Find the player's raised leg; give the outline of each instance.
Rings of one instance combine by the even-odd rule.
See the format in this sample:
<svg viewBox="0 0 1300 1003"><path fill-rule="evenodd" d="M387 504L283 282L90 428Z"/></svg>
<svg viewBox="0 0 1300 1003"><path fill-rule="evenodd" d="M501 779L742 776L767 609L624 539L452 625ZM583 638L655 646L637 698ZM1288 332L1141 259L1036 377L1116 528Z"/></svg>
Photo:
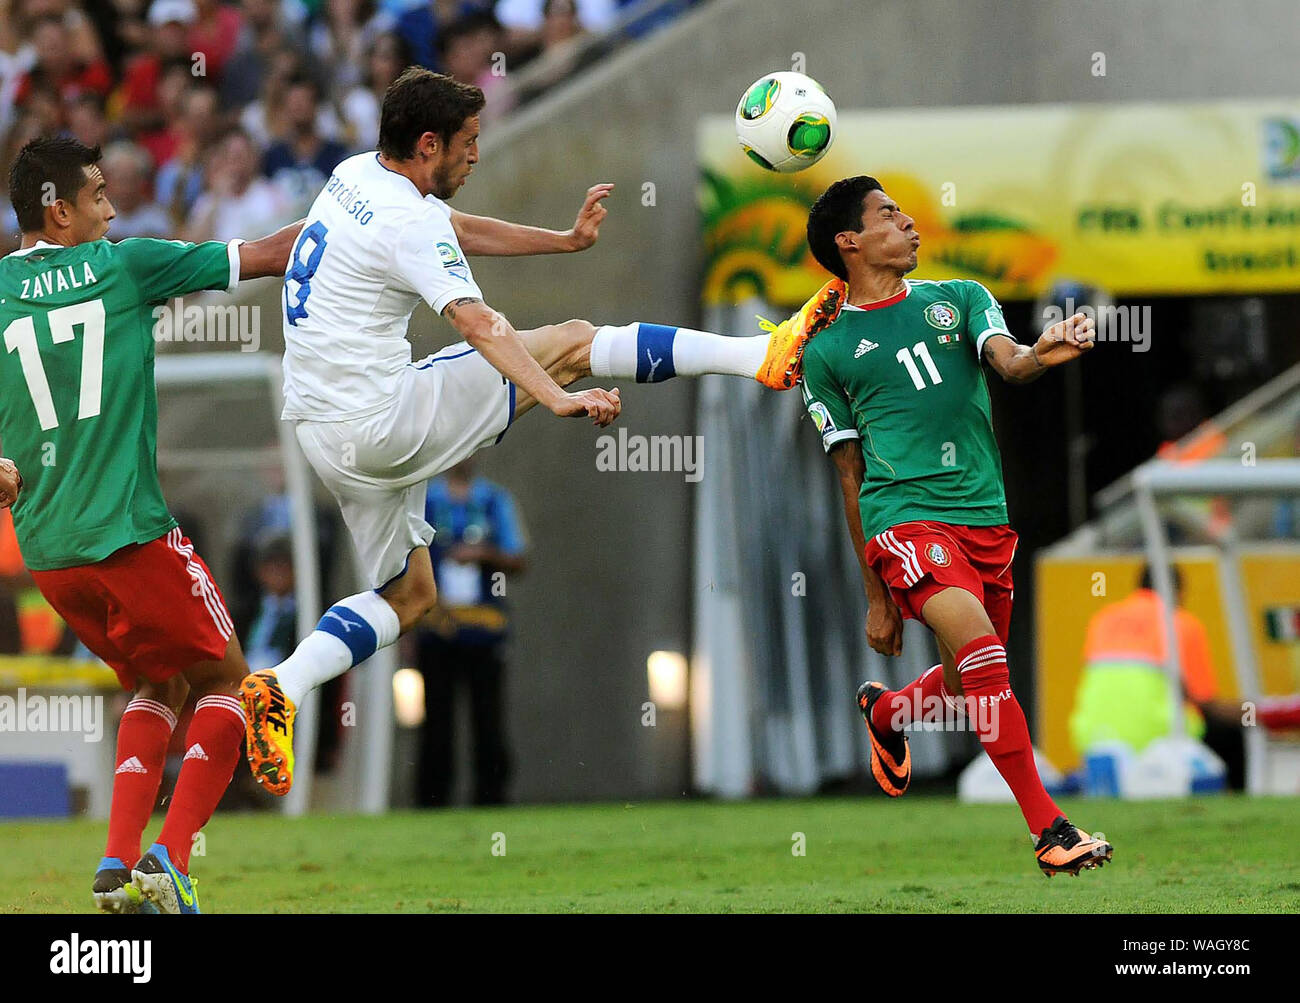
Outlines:
<svg viewBox="0 0 1300 1003"><path fill-rule="evenodd" d="M947 587L931 596L921 608L922 616L954 657L959 695L965 698L967 718L973 724L983 746L1011 790L1032 833L1038 837L1035 852L1041 869L1049 876L1060 871L1075 874L1082 869L1096 867L1112 858L1112 846L1072 826L1045 790L1038 773L1024 713L1010 687L1005 648L980 600L965 588Z"/></svg>

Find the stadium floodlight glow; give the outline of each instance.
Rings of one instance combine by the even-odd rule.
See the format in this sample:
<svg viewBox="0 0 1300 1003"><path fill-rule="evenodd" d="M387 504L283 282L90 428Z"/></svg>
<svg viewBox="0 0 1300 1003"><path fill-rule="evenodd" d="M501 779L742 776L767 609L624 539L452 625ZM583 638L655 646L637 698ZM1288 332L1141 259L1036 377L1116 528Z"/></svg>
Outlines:
<svg viewBox="0 0 1300 1003"><path fill-rule="evenodd" d="M415 668L402 668L395 672L392 679L394 711L397 722L401 727L412 728L421 726L425 720L425 699L424 676Z"/></svg>
<svg viewBox="0 0 1300 1003"><path fill-rule="evenodd" d="M647 657L647 669L649 685L650 699L658 708L674 710L685 708L686 702L688 672L686 655L676 651L656 650Z"/></svg>

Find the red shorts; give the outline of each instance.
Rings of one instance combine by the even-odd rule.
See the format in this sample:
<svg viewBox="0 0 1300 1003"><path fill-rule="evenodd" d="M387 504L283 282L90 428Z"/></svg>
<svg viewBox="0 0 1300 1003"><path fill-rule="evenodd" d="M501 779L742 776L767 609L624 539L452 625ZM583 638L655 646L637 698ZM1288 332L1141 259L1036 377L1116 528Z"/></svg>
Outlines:
<svg viewBox="0 0 1300 1003"><path fill-rule="evenodd" d="M223 598L208 569L178 527L148 543L125 546L100 562L71 568L31 572L39 590L89 650L105 661L116 673L124 688L135 689L141 679L159 683L201 661L221 660L225 655L233 626Z"/></svg>
<svg viewBox="0 0 1300 1003"><path fill-rule="evenodd" d="M971 527L928 521L912 521L898 524L867 540L865 551L868 563L887 585L903 617L925 622L920 610L931 597L946 588L955 586L969 591L983 604L998 637L1006 643L1013 600L1012 562L1019 536L1007 526Z"/></svg>

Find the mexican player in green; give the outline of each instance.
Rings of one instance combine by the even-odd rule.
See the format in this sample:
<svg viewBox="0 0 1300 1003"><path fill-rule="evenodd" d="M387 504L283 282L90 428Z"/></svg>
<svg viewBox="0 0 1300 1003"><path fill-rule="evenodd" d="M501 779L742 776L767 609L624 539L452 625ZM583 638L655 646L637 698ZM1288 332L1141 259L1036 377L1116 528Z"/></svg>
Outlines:
<svg viewBox="0 0 1300 1003"><path fill-rule="evenodd" d="M120 723L108 843L92 886L97 907L108 912L198 912L197 896L188 874L190 846L227 787L241 750L244 727L237 686L248 670L220 592L209 571L164 505L156 468L157 403L154 382L154 308L169 298L206 290L231 290L241 278L283 275L297 224L259 241L193 244L149 239L105 240L114 213L99 166L99 150L65 138L36 138L23 147L10 170L9 191L23 235L20 249L0 260L0 440L22 477L12 513L21 553L40 590L86 646L113 668L125 688L137 690ZM159 840L141 855L141 837L155 801L175 718L191 693L198 699L186 737L187 750Z"/></svg>
<svg viewBox="0 0 1300 1003"><path fill-rule="evenodd" d="M832 184L810 210L807 231L812 254L840 280L822 291L830 320L807 343L802 356L803 395L807 408L839 473L847 523L860 563L869 604L867 635L872 648L888 656L901 652L902 618L917 618L934 632L943 662L895 692L871 680L858 689L858 702L870 735L872 774L888 795L900 796L911 781L910 751L904 729L915 722L941 720L947 710L963 713L1013 793L1035 839L1038 864L1046 875L1096 867L1112 856L1112 846L1072 826L1041 785L1023 711L1010 688L1005 648L1012 604L1011 568L1017 537L1010 527L982 362L1010 382L1025 383L1093 348L1093 321L1080 313L1050 328L1031 346L1019 345L1009 332L998 303L982 285L970 280L910 281L903 277L916 267L920 238L911 219L871 177L859 176Z"/></svg>

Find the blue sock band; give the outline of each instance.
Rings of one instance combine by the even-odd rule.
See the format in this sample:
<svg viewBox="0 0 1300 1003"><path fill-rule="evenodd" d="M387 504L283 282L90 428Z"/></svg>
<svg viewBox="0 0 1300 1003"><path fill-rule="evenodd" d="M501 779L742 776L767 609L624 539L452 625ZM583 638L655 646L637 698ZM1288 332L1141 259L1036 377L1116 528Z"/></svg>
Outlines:
<svg viewBox="0 0 1300 1003"><path fill-rule="evenodd" d="M639 323L637 338L637 362L636 383L657 383L676 376L673 360L673 345L677 328L658 324Z"/></svg>
<svg viewBox="0 0 1300 1003"><path fill-rule="evenodd" d="M346 644L352 655L352 666L354 667L372 656L378 647L378 639L376 629L355 610L346 605L338 604L327 610L318 623L316 629L337 637Z"/></svg>

